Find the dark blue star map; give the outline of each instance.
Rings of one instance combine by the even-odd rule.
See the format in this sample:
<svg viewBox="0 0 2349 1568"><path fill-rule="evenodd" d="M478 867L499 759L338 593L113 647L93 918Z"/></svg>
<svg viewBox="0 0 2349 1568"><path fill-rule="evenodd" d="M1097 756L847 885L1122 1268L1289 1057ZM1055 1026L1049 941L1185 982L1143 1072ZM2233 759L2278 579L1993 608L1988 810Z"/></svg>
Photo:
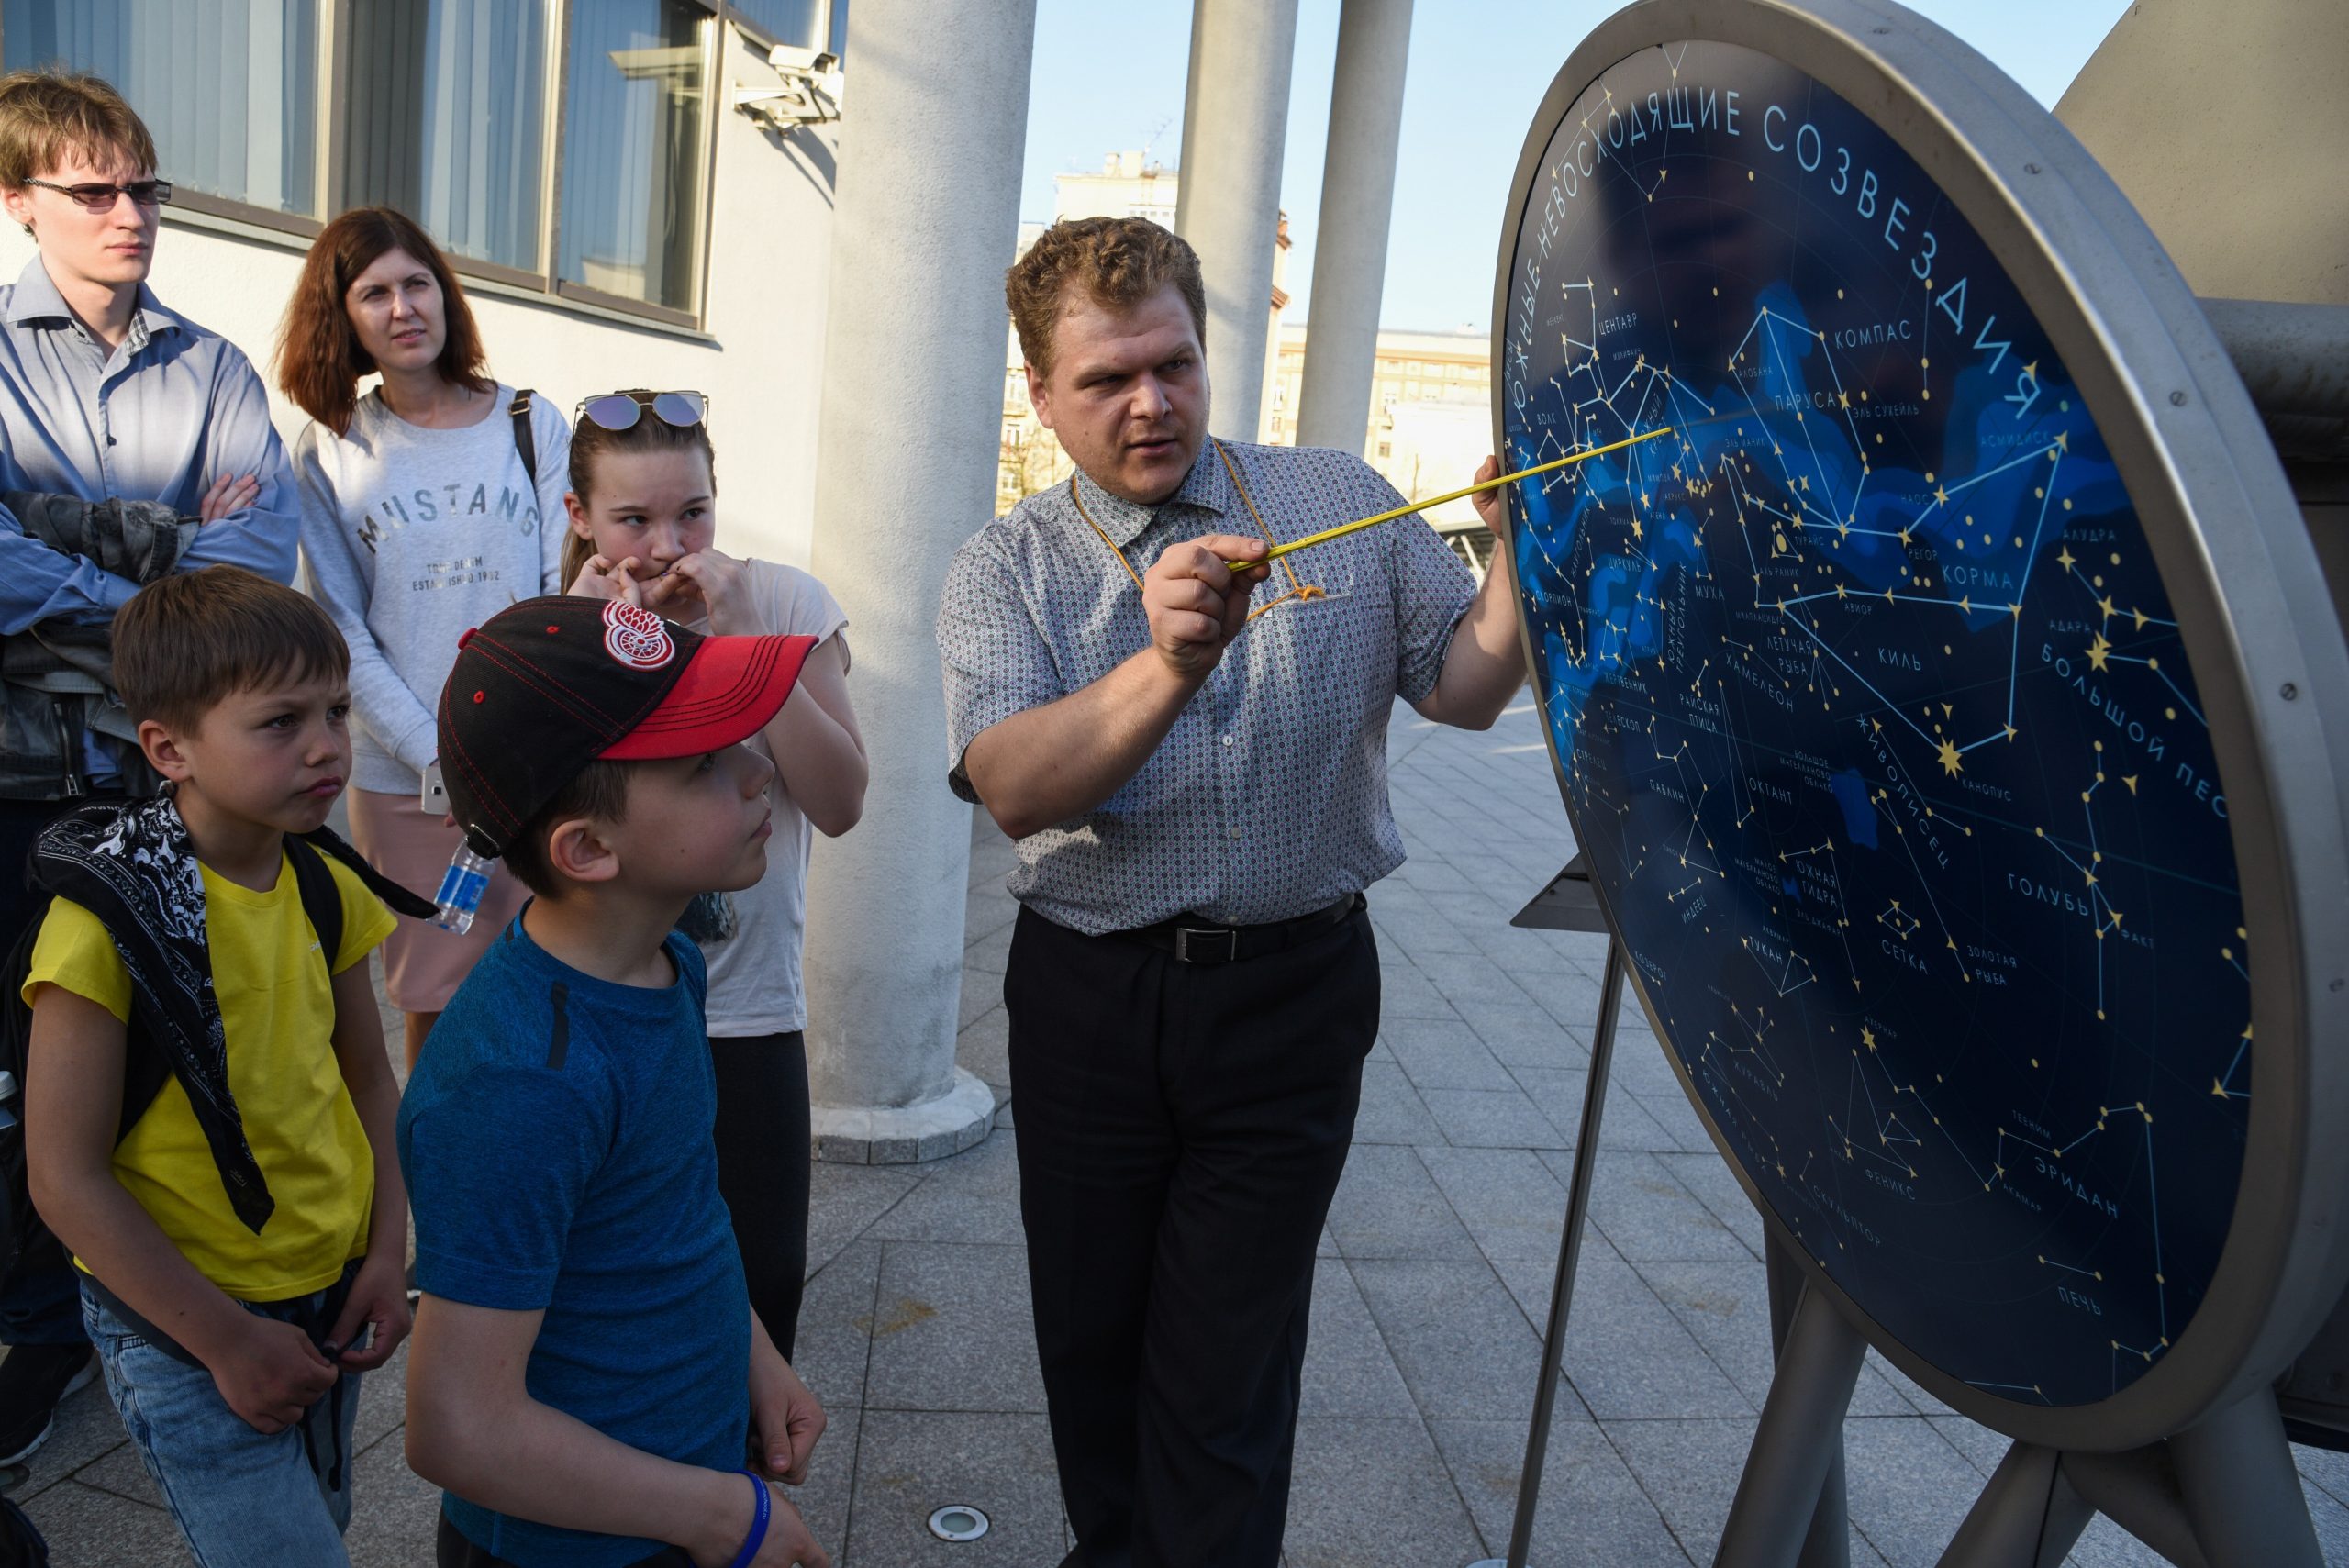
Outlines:
<svg viewBox="0 0 2349 1568"><path fill-rule="evenodd" d="M2014 1401L2077 1406L2110 1396L2157 1362L2189 1323L2212 1276L2234 1208L2250 1084L2248 954L2224 797L2198 689L2137 515L2088 408L2021 295L1977 233L1884 129L1821 84L1752 50L1698 41L1639 52L1590 83L1556 129L1509 240L1501 415L1510 466L1525 466L1665 426L1673 434L1511 486L1515 563L1545 724L1574 824L1657 1020L1718 1140L1772 1212L1885 1333L1954 1378Z"/></svg>

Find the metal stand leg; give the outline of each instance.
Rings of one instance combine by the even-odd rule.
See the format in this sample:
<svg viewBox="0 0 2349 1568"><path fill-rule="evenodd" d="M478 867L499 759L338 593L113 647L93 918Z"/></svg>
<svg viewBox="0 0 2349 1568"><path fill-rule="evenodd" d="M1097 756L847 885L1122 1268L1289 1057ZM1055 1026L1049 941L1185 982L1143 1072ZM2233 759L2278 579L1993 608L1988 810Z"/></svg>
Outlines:
<svg viewBox="0 0 2349 1568"><path fill-rule="evenodd" d="M2057 1452L2019 1442L2013 1446L1940 1561L1940 1568L2056 1568L2096 1511L2102 1511L2179 1568L2319 1568L2322 1559L2273 1393L2266 1388L2164 1442L2122 1453Z"/></svg>
<svg viewBox="0 0 2349 1568"><path fill-rule="evenodd" d="M1843 1448L1840 1426L1833 1443L1832 1459L1796 1568L1849 1568L1849 1529ZM1765 1255L1774 1356L1783 1351L1787 1335L1805 1284L1800 1266L1774 1235L1765 1239Z"/></svg>
<svg viewBox="0 0 2349 1568"><path fill-rule="evenodd" d="M1561 1369L1563 1347L1597 1157L1624 973L1620 944L1609 939L1602 981L1599 1017L1595 1029L1564 1223L1545 1334L1541 1371L1505 1568L1526 1568ZM1471 1568L1492 1568L1492 1559Z"/></svg>
<svg viewBox="0 0 2349 1568"><path fill-rule="evenodd" d="M1843 1422L1866 1343L1821 1294L1806 1288L1789 1323L1774 1379L1715 1559L1716 1568L1787 1568L1798 1561L1818 1514L1825 1485L1840 1450Z"/></svg>
<svg viewBox="0 0 2349 1568"><path fill-rule="evenodd" d="M2319 1568L2323 1561L2272 1390L2264 1389L2168 1440L2186 1513L2211 1568Z"/></svg>
<svg viewBox="0 0 2349 1568"><path fill-rule="evenodd" d="M2062 1455L2052 1450L2016 1441L2009 1450L1939 1561L1939 1568L2059 1568L2095 1513L2062 1473Z"/></svg>
<svg viewBox="0 0 2349 1568"><path fill-rule="evenodd" d="M2065 1452L2061 1461L2063 1476L2089 1507L2110 1518L2178 1568L2210 1568L2188 1520L2169 1445L2165 1441L2118 1453Z"/></svg>

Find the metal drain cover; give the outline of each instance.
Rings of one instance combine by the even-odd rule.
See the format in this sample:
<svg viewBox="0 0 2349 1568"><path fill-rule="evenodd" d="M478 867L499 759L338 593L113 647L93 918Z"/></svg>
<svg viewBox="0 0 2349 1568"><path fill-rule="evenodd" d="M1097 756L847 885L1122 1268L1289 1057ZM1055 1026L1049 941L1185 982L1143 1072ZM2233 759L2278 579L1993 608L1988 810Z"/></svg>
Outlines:
<svg viewBox="0 0 2349 1568"><path fill-rule="evenodd" d="M950 1505L937 1509L928 1518L928 1528L934 1536L942 1540L956 1542L974 1540L985 1536L991 1526L987 1514L976 1507L965 1505Z"/></svg>

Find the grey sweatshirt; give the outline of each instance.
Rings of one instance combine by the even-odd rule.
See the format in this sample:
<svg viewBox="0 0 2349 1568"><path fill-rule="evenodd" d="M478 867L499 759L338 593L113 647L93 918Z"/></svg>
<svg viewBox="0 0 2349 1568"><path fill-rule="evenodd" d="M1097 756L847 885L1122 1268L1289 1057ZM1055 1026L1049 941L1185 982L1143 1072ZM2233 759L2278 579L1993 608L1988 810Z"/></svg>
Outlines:
<svg viewBox="0 0 2349 1568"><path fill-rule="evenodd" d="M423 770L437 755L436 707L461 636L515 601L555 591L564 531L570 430L562 415L543 394L532 400L538 474L525 473L508 411L515 389L500 384L485 418L453 430L419 428L396 417L372 389L358 402L348 433L340 437L313 420L297 438L293 457L301 502L301 533L313 594L332 617L351 649L355 788L416 795Z"/></svg>

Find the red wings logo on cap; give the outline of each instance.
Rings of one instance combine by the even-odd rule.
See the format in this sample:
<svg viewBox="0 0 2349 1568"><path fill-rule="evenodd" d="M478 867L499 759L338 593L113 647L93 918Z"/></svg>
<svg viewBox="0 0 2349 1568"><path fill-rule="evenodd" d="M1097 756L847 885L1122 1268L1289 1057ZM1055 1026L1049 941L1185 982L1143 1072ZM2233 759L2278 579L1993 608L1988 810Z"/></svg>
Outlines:
<svg viewBox="0 0 2349 1568"><path fill-rule="evenodd" d="M604 639L607 651L616 661L630 668L648 671L662 668L674 657L675 648L665 621L650 610L618 601L607 602L602 615L607 628Z"/></svg>

